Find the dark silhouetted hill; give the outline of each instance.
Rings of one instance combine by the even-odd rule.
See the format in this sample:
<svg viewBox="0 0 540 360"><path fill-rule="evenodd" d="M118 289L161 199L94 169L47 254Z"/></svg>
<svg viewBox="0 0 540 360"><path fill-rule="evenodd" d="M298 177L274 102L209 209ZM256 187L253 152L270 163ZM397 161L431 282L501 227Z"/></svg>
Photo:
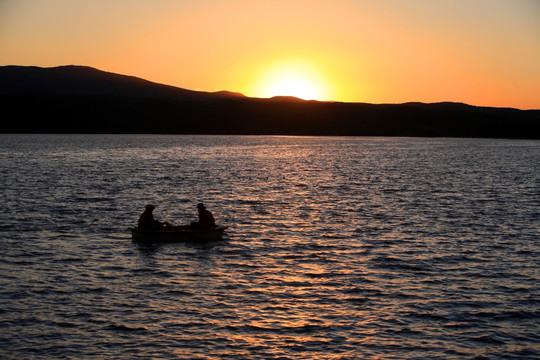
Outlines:
<svg viewBox="0 0 540 360"><path fill-rule="evenodd" d="M15 66L8 66L0 67L0 94L27 93L61 94L80 95L107 95L127 97L186 100L196 100L214 98L220 98L243 97L243 95L226 91L214 92L215 93L193 91L166 85L155 83L135 77L122 75L101 71L90 67L70 65L50 68Z"/></svg>
<svg viewBox="0 0 540 360"><path fill-rule="evenodd" d="M459 103L438 103L372 104L306 101L291 97L277 97L269 99L247 98L240 94L225 92L209 93L192 91L153 83L138 78L102 72L91 68L70 66L49 69L43 73L40 68L7 66L0 68L0 105L3 113L0 132L7 133L150 133L173 134L250 134L305 135L404 136L510 138L540 139L540 110L522 110L507 108L477 107Z"/></svg>

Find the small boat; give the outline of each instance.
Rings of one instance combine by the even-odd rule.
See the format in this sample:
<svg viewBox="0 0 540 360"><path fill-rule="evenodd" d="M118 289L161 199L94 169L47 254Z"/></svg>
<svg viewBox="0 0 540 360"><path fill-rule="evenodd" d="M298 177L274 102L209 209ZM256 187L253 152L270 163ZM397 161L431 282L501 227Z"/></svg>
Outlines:
<svg viewBox="0 0 540 360"><path fill-rule="evenodd" d="M134 227L131 228L133 242L144 243L159 243L188 242L209 241L213 241L222 239L223 234L227 226L219 225L211 229L195 229L185 226L174 227L169 229L157 230L140 230Z"/></svg>

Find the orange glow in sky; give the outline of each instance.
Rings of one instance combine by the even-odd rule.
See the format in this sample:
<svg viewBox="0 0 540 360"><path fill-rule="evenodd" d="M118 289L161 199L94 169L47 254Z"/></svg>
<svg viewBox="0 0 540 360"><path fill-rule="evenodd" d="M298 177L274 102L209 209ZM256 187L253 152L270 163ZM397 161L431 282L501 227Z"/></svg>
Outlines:
<svg viewBox="0 0 540 360"><path fill-rule="evenodd" d="M379 103L426 102L452 101L484 106L515 107L525 109L540 109L540 2L536 0L300 0L293 1L277 0L152 0L1 0L0 5L0 65L31 65L47 67L72 64L91 66L101 70L140 77L152 81L194 90L214 91L229 90L255 97L290 95L308 99Z"/></svg>

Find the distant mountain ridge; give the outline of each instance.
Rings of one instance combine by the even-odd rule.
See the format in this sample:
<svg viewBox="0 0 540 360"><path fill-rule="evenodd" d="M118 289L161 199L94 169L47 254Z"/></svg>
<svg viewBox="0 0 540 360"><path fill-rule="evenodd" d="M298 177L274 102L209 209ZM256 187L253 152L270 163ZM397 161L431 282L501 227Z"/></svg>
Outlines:
<svg viewBox="0 0 540 360"><path fill-rule="evenodd" d="M46 68L31 66L6 66L0 67L0 94L17 93L67 94L88 95L107 95L146 98L183 100L198 100L232 98L244 97L242 94L227 91L211 92L194 91L148 81L137 77L117 74L103 71L90 67L84 66L68 65L58 67Z"/></svg>
<svg viewBox="0 0 540 360"><path fill-rule="evenodd" d="M208 134L373 136L453 137L540 139L540 110L523 110L507 108L478 107L465 104L448 102L427 104L415 102L400 104L375 104L308 101L288 96L279 96L268 99L251 98L227 91L215 92L199 92L155 83L135 77L110 73L83 66L64 66L53 68L2 66L0 70L0 107L7 116L0 124L0 133L119 133Z"/></svg>

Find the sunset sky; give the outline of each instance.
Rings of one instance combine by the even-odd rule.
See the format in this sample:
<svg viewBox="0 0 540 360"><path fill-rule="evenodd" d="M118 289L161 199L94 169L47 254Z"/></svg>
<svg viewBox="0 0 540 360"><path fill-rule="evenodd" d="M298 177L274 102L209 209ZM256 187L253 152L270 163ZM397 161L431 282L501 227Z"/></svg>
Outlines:
<svg viewBox="0 0 540 360"><path fill-rule="evenodd" d="M474 105L540 109L540 1L534 0L256 0L0 0L0 65L32 65L46 67L72 64L91 66L101 70L140 77L152 81L194 90L214 91L229 90L256 97L291 95L309 99L380 103L456 101Z"/></svg>

